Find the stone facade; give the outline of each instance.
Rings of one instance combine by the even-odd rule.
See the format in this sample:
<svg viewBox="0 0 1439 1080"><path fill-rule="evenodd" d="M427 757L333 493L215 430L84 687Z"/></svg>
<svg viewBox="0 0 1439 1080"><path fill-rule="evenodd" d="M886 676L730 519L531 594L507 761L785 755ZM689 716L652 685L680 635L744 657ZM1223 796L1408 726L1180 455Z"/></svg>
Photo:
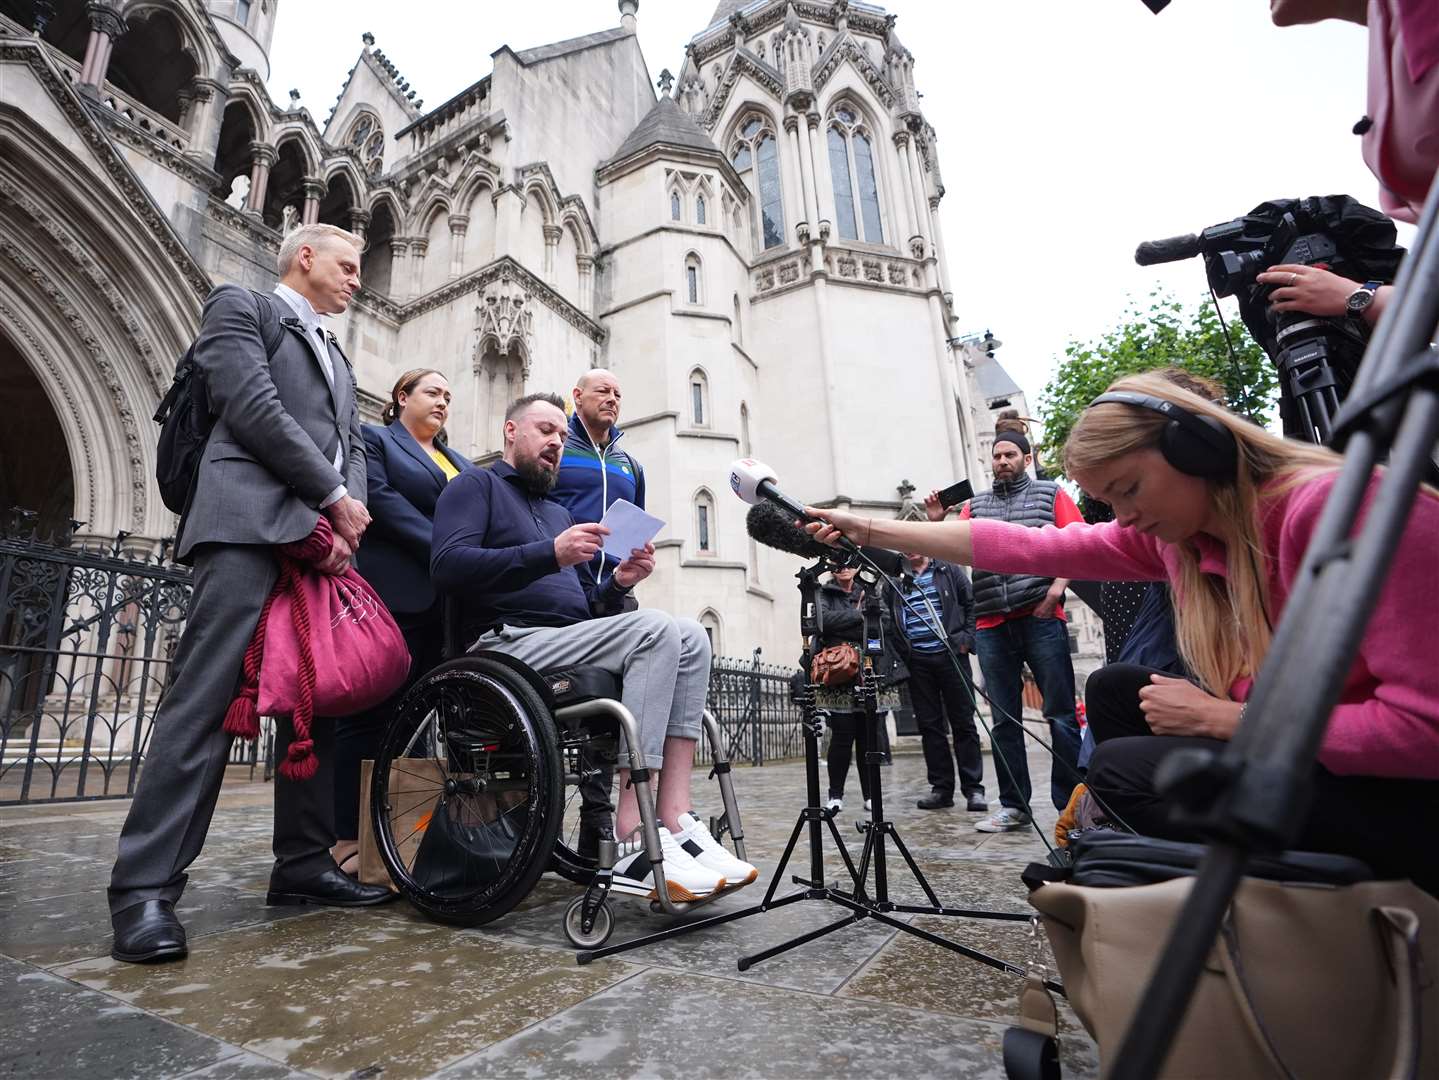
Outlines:
<svg viewBox="0 0 1439 1080"><path fill-rule="evenodd" d="M369 33L327 118L266 91L279 0L75 0L47 5L0 1L0 371L54 412L55 446L14 452L69 456L74 515L92 532L158 539L174 529L152 486L155 430L149 418L212 285L231 281L268 289L282 233L297 222L326 221L366 234L365 288L334 328L356 368L366 418L374 421L396 373L422 361L447 371L456 392L450 443L481 464L496 456L504 403L523 391L568 390L581 370L603 364L622 379L627 448L646 465L650 510L667 520L656 575L640 589L642 603L701 618L723 652L786 663L798 649L791 558L753 545L744 531L744 507L724 490L730 461L751 453L774 465L785 487L812 501L895 515L907 493L983 475L986 410L973 371L951 351L955 315L937 207L944 193L934 132L920 110L912 54L898 41L895 16L860 1L723 3L655 93L634 32L637 3L621 0L621 26L522 52L500 47L489 75L429 109ZM22 476L0 495L29 498Z"/></svg>

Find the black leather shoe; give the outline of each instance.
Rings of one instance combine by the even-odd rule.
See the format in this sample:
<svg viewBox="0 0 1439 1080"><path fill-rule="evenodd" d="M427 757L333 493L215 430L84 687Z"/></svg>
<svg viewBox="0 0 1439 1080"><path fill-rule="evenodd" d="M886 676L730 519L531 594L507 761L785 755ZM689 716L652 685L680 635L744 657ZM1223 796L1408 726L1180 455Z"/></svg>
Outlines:
<svg viewBox="0 0 1439 1080"><path fill-rule="evenodd" d="M928 810L934 810L953 807L954 803L952 795L936 790L929 795L918 800L916 804L919 809Z"/></svg>
<svg viewBox="0 0 1439 1080"><path fill-rule="evenodd" d="M286 881L272 876L266 902L270 906L289 906L309 904L345 907L371 906L385 903L394 899L399 895L384 886L366 884L348 876L335 866L303 881Z"/></svg>
<svg viewBox="0 0 1439 1080"><path fill-rule="evenodd" d="M972 812L988 812L988 804L983 794L977 793L968 796L967 801L967 811Z"/></svg>
<svg viewBox="0 0 1439 1080"><path fill-rule="evenodd" d="M188 953L185 930L174 913L172 902L167 900L149 900L122 910L112 916L114 938L111 955L116 960L131 963L155 963L183 959Z"/></svg>

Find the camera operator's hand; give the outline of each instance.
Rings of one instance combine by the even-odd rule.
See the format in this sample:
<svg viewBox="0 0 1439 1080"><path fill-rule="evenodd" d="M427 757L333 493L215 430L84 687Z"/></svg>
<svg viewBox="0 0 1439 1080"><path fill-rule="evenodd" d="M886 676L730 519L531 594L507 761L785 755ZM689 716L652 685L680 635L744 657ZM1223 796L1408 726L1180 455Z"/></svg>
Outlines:
<svg viewBox="0 0 1439 1080"><path fill-rule="evenodd" d="M1347 312L1347 300L1362 284L1318 267L1293 264L1279 264L1256 276L1259 283L1276 287L1270 297L1270 306L1275 312L1296 311L1319 316L1344 316ZM1374 300L1363 310L1363 317L1370 326L1375 325L1387 302L1393 287L1385 285L1378 288Z"/></svg>
<svg viewBox="0 0 1439 1080"><path fill-rule="evenodd" d="M561 568L588 562L603 545L603 537L611 531L597 523L579 523L559 534L554 541L554 546L557 563Z"/></svg>
<svg viewBox="0 0 1439 1080"><path fill-rule="evenodd" d="M632 549L630 556L615 568L614 575L616 583L625 588L629 588L650 576L655 567L655 548L651 542L642 549Z"/></svg>
<svg viewBox="0 0 1439 1080"><path fill-rule="evenodd" d="M934 522L940 521L947 515L960 510L960 503L950 507L944 507L940 501L938 488L930 492L924 499L925 512L929 521Z"/></svg>
<svg viewBox="0 0 1439 1080"><path fill-rule="evenodd" d="M1151 674L1151 684L1140 688L1140 705L1149 728L1157 735L1206 737L1227 740L1231 738L1236 728L1242 707L1240 703L1218 699L1187 680L1156 674Z"/></svg>

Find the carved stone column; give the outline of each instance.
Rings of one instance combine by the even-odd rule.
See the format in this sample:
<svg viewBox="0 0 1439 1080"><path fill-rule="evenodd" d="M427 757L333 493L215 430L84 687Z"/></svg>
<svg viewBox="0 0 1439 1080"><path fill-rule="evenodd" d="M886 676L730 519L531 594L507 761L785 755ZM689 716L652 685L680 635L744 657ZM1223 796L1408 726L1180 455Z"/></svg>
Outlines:
<svg viewBox="0 0 1439 1080"><path fill-rule="evenodd" d="M349 212L349 220L350 230L364 241L371 216L371 212L357 207L352 207Z"/></svg>
<svg viewBox="0 0 1439 1080"><path fill-rule="evenodd" d="M561 225L545 224L542 228L545 246L544 251L543 271L545 280L553 285L556 279L556 255L558 246L562 233Z"/></svg>
<svg viewBox="0 0 1439 1080"><path fill-rule="evenodd" d="M91 29L79 81L82 92L95 96L104 84L113 47L114 40L127 30L127 24L121 15L108 3L101 0L90 0L86 7Z"/></svg>
<svg viewBox="0 0 1439 1080"><path fill-rule="evenodd" d="M270 169L277 159L277 152L273 146L253 141L250 145L252 170L250 188L246 210L259 216L263 211L268 184Z"/></svg>
<svg viewBox="0 0 1439 1080"><path fill-rule="evenodd" d="M898 181L896 186L901 189L906 216L906 228L911 238L917 237L919 233L914 201L914 193L911 181L908 152L910 137L908 131L899 131L893 134L893 143L896 149L899 168L897 172Z"/></svg>
<svg viewBox="0 0 1439 1080"><path fill-rule="evenodd" d="M215 80L196 77L181 97L190 101L181 120L189 135L186 157L207 168L214 167L224 110L228 100L228 92L225 85Z"/></svg>
<svg viewBox="0 0 1439 1080"><path fill-rule="evenodd" d="M390 291L392 299L401 303L409 297L409 281L407 259L409 244L404 240L391 240L390 245L391 256Z"/></svg>
<svg viewBox="0 0 1439 1080"><path fill-rule="evenodd" d="M428 239L420 238L411 241L410 246L412 269L412 284L408 294L412 297L419 296L423 290L423 281L425 260L428 249Z"/></svg>
<svg viewBox="0 0 1439 1080"><path fill-rule="evenodd" d="M449 270L449 275L452 279L461 276L463 272L465 239L467 234L469 219L468 215L454 215L449 218L449 224L451 235L451 260Z"/></svg>
<svg viewBox="0 0 1439 1080"><path fill-rule="evenodd" d="M821 117L816 111L806 114L805 136L805 146L810 159L813 172L819 219L819 236L821 240L828 241L835 217L834 191L826 143L819 133Z"/></svg>
<svg viewBox="0 0 1439 1080"><path fill-rule="evenodd" d="M310 177L303 180L302 187L304 198L302 209L301 224L306 225L317 223L320 209L320 204L327 190L325 182L319 178Z"/></svg>
<svg viewBox="0 0 1439 1080"><path fill-rule="evenodd" d="M799 132L802 118L793 114L784 118L784 128L786 132L786 144L791 170L795 172L799 195L797 210L802 214L802 220L796 224L796 234L801 243L808 243L814 231L813 226L817 219L812 173L806 145L802 144Z"/></svg>
<svg viewBox="0 0 1439 1080"><path fill-rule="evenodd" d="M577 256L577 262L579 281L579 308L588 314L592 314L593 298L593 274L596 260L592 255L581 253Z"/></svg>

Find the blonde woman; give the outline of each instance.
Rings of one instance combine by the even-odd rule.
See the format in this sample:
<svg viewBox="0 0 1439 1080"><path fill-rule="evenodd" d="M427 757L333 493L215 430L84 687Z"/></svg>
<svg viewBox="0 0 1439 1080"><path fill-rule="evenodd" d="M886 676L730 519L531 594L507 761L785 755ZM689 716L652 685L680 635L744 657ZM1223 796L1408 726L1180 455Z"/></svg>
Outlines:
<svg viewBox="0 0 1439 1080"><path fill-rule="evenodd" d="M1152 783L1158 763L1177 748L1228 741L1242 720L1244 705L1290 594L1341 459L1329 450L1276 437L1157 375L1120 379L1080 417L1065 447L1066 471L1088 494L1115 507L1115 522L1031 530L998 521L897 522L816 509L810 530L827 542L842 534L865 544L914 551L999 572L1110 580L1167 580L1174 589L1177 640L1194 682L1153 673L1128 702L1109 700L1102 717L1089 710L1099 745L1090 766L1089 784L1130 825L1144 834L1191 839L1169 816ZM1369 626L1359 642L1315 766L1314 797L1298 847L1359 856L1383 876L1409 876L1430 892L1439 892L1439 866L1430 841L1439 823L1439 500L1426 490L1416 500Z"/></svg>

